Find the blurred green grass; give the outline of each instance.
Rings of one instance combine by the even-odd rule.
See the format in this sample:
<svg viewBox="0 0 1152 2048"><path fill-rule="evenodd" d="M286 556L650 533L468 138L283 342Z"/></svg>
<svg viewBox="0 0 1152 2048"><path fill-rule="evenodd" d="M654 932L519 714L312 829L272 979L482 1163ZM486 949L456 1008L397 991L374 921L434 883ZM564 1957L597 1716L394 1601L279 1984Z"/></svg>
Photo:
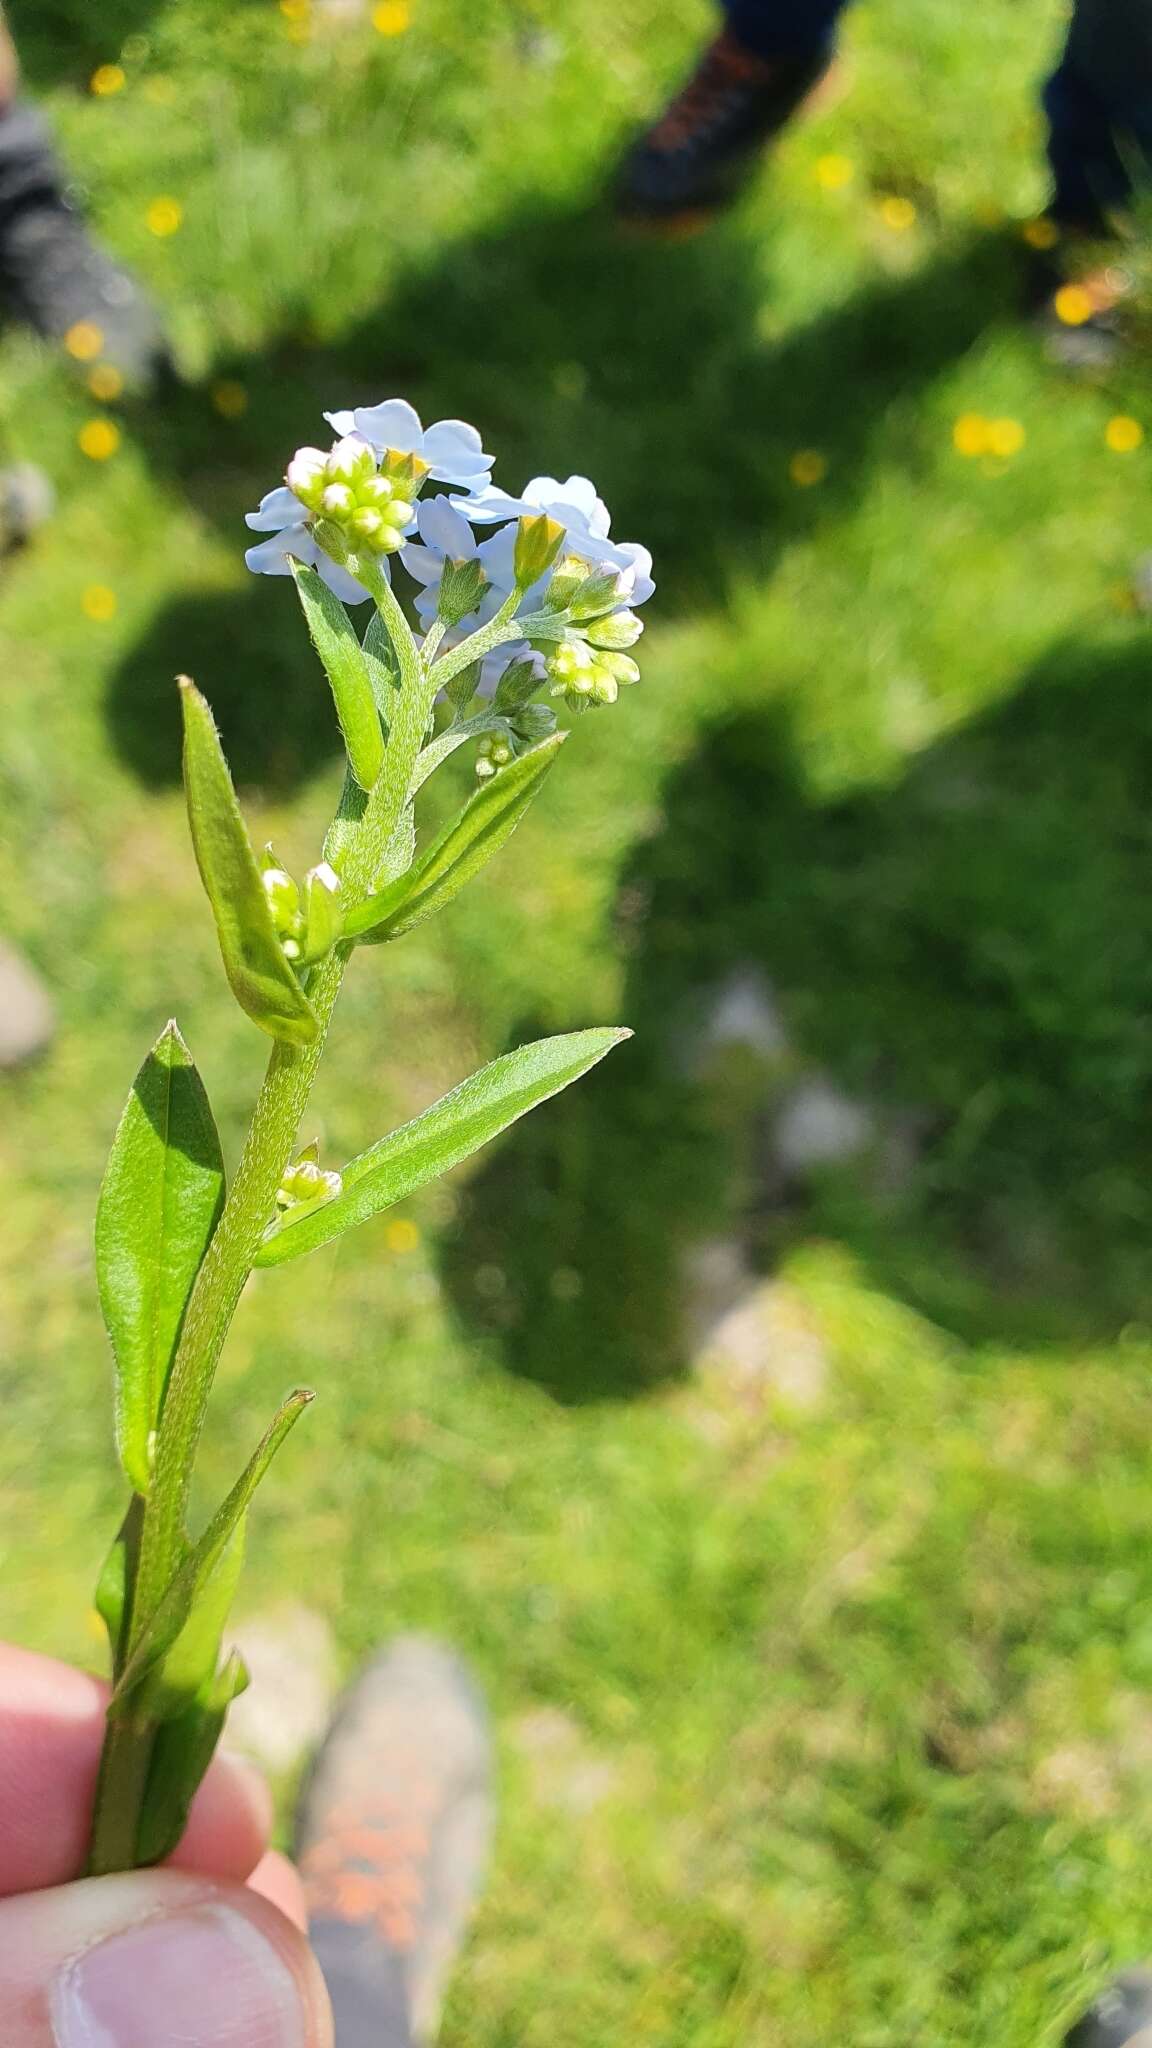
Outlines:
<svg viewBox="0 0 1152 2048"><path fill-rule="evenodd" d="M1035 89L1060 34L1055 5L996 0L975 25L952 0L859 8L849 29L850 95L792 136L736 217L699 243L649 246L619 239L601 203L607 164L704 29L703 8L486 0L484 13L418 0L401 36L220 0L25 1L13 22L97 223L165 304L189 386L167 406L118 412L122 445L98 466L76 440L100 406L18 335L0 353L0 452L43 461L61 490L58 520L0 586L0 929L26 947L58 994L62 1031L47 1063L3 1084L0 1322L5 1632L90 1660L89 1587L118 1503L89 1241L94 1191L129 1076L170 1010L194 1045L233 1153L264 1055L226 996L184 834L170 676L189 667L213 700L255 824L295 866L312 856L336 782L330 713L284 587L245 577L241 517L330 405L392 392L481 422L504 479L588 467L627 534L652 540L661 576L641 688L614 715L583 722L544 804L464 904L351 978L316 1107L327 1154L341 1158L521 1034L620 1018L637 1040L463 1181L289 1272L259 1277L239 1316L202 1465L206 1498L229 1480L283 1387L304 1378L323 1396L262 1495L246 1599L256 1609L291 1591L330 1614L348 1663L398 1624L442 1629L475 1660L496 1704L505 1754L503 1829L492 1887L452 1998L447 2044L563 2048L616 2038L696 2048L775 2043L1047 2043L1112 1960L1152 1947L1152 1559L1149 1537L1152 658L1126 592L1147 531L1148 450L1118 457L1103 436L1115 412L1152 421L1146 368L1133 359L1089 383L1054 371L1017 318L1017 221L1044 199ZM827 1385L809 1408L691 1367L681 1295L685 1250L739 1222L739 1113L687 1073L681 1043L705 990L751 960L771 978L799 1061L927 1131L913 1171L885 1194L844 1170L754 1223L783 1346L815 1347ZM952 423L968 411L1020 422L1025 445L1005 462L959 457ZM789 463L803 449L826 458L824 481L798 489ZM91 67L117 60L123 91L92 97ZM182 207L177 234L149 232L156 197ZM115 592L111 621L84 615L92 584ZM902 232L880 210L895 194L917 209Z"/></svg>

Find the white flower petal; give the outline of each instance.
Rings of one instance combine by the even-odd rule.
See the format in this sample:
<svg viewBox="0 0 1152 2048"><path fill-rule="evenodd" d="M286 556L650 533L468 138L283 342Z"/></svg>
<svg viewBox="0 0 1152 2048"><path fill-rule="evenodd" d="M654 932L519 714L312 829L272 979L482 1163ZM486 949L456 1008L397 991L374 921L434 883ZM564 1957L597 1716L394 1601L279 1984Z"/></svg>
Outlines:
<svg viewBox="0 0 1152 2048"><path fill-rule="evenodd" d="M315 565L323 581L339 600L347 604L358 604L368 599L370 595L345 569L317 550ZM380 565L383 574L388 577L388 562L382 558Z"/></svg>
<svg viewBox="0 0 1152 2048"><path fill-rule="evenodd" d="M401 557L404 567L415 581L425 586L439 583L444 569L444 556L434 549L422 546L418 543L409 543L404 547Z"/></svg>
<svg viewBox="0 0 1152 2048"><path fill-rule="evenodd" d="M343 437L353 432L355 428L355 413L351 410L341 410L336 412L330 412L323 415L327 423L331 426L338 437Z"/></svg>
<svg viewBox="0 0 1152 2048"><path fill-rule="evenodd" d="M250 529L259 532L275 532L286 526L301 522L307 516L306 509L287 487L281 486L265 494L256 512L245 515L245 521Z"/></svg>
<svg viewBox="0 0 1152 2048"><path fill-rule="evenodd" d="M437 497L421 502L418 512L418 524L421 537L427 546L455 559L470 559L477 553L476 544L468 521L453 508L446 497Z"/></svg>
<svg viewBox="0 0 1152 2048"><path fill-rule="evenodd" d="M420 452L423 441L423 428L418 414L406 400L395 398L371 407L357 407L354 414L355 430L378 449L392 448L402 453Z"/></svg>
<svg viewBox="0 0 1152 2048"><path fill-rule="evenodd" d="M526 503L523 499L514 498L500 488L489 483L478 491L467 496L450 495L449 502L452 507L474 523L484 524L515 519L523 514L535 511L537 507Z"/></svg>
<svg viewBox="0 0 1152 2048"><path fill-rule="evenodd" d="M286 529L246 551L245 556L246 565L254 574L290 575L289 555L308 564L313 559L316 551L307 529L302 527Z"/></svg>

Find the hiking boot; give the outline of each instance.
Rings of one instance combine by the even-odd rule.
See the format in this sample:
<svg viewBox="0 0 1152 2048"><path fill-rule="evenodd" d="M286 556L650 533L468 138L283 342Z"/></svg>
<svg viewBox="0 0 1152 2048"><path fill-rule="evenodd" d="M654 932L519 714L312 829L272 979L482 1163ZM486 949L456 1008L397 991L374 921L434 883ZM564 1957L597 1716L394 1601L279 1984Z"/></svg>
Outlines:
<svg viewBox="0 0 1152 2048"><path fill-rule="evenodd" d="M308 1902L309 1934L327 1984L340 2048L400 2048L434 2039L446 1981L479 1891L493 1824L491 1743L485 1710L463 1665L440 1645L419 1637L403 1637L371 1663L343 1697L304 1792L297 1823L297 1856Z"/></svg>
<svg viewBox="0 0 1152 2048"><path fill-rule="evenodd" d="M66 199L61 174L45 125L34 109L20 102L0 114L0 296L5 310L48 340L62 342L80 366L108 365L129 385L146 388L170 362L159 319L138 284L94 243L82 218Z"/></svg>
<svg viewBox="0 0 1152 2048"><path fill-rule="evenodd" d="M1064 2048L1152 2048L1152 1972L1140 1967L1117 1976L1098 1996L1089 2010L1065 2037Z"/></svg>
<svg viewBox="0 0 1152 2048"><path fill-rule="evenodd" d="M705 51L693 74L659 119L634 145L623 165L617 190L620 213L632 219L671 223L681 216L712 212L732 200L761 149L784 127L830 68L829 50L766 60L745 49L729 32L718 35Z"/></svg>

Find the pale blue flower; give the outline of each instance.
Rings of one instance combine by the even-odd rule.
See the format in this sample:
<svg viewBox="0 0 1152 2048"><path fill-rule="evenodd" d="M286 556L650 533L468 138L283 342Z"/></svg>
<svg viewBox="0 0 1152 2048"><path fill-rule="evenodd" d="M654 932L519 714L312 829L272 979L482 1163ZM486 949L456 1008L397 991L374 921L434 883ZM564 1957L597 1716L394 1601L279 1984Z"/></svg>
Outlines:
<svg viewBox="0 0 1152 2048"><path fill-rule="evenodd" d="M256 574L290 575L290 557L307 566L316 568L322 579L342 602L355 604L366 600L369 594L349 573L321 550L313 536L309 522L314 515L285 485L265 494L257 511L246 515L246 523L253 531L269 534L269 538L248 549L245 554L246 566ZM387 575L387 563L379 564Z"/></svg>
<svg viewBox="0 0 1152 2048"><path fill-rule="evenodd" d="M468 423L452 419L438 421L425 430L415 409L404 399L394 398L370 407L363 406L325 414L326 419L340 437L355 433L371 444L380 456L387 449L416 454L430 466L431 478L471 490L480 490L487 484L494 458L484 452L479 432Z"/></svg>
<svg viewBox="0 0 1152 2048"><path fill-rule="evenodd" d="M400 559L419 587L414 600L416 613L426 632L436 619L445 560L479 560L488 582L475 613L446 632L442 644L447 649L490 622L515 587L513 562L516 536L515 523L503 528L479 544L468 522L444 496L422 502L418 509L419 540L406 544ZM484 661L479 688L490 694L509 661L526 657L529 651L524 642L512 642L499 648ZM543 594L544 582L525 601L525 609L536 609L530 598Z"/></svg>
<svg viewBox="0 0 1152 2048"><path fill-rule="evenodd" d="M518 499L489 483L465 496L452 495L449 503L467 519L478 525L501 523L544 511L566 528L565 551L593 564L610 563L632 578L627 591L622 590L622 600L634 605L644 603L654 590L651 553L638 543L611 541L609 511L589 478L575 475L563 481L545 475L531 480Z"/></svg>

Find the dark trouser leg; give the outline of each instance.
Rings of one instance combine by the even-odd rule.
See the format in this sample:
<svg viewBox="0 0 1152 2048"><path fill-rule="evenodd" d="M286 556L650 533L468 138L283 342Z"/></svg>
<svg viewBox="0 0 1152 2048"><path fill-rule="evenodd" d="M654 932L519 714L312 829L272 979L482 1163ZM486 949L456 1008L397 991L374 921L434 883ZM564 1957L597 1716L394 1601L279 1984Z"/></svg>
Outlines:
<svg viewBox="0 0 1152 2048"><path fill-rule="evenodd" d="M730 30L741 44L756 55L769 60L818 52L831 44L839 15L844 11L846 0L724 0L724 10Z"/></svg>
<svg viewBox="0 0 1152 2048"><path fill-rule="evenodd" d="M336 2048L413 2048L408 1993L399 1954L374 1936L373 1931L347 1922L320 1918L310 1921L309 1936L322 1970L333 2009Z"/></svg>
<svg viewBox="0 0 1152 2048"><path fill-rule="evenodd" d="M1062 61L1045 89L1044 103L1049 123L1049 155L1054 181L1053 214L1073 225L1100 226L1109 209L1122 206L1131 198L1134 181L1145 182L1152 174L1152 12L1144 0L1076 0Z"/></svg>

